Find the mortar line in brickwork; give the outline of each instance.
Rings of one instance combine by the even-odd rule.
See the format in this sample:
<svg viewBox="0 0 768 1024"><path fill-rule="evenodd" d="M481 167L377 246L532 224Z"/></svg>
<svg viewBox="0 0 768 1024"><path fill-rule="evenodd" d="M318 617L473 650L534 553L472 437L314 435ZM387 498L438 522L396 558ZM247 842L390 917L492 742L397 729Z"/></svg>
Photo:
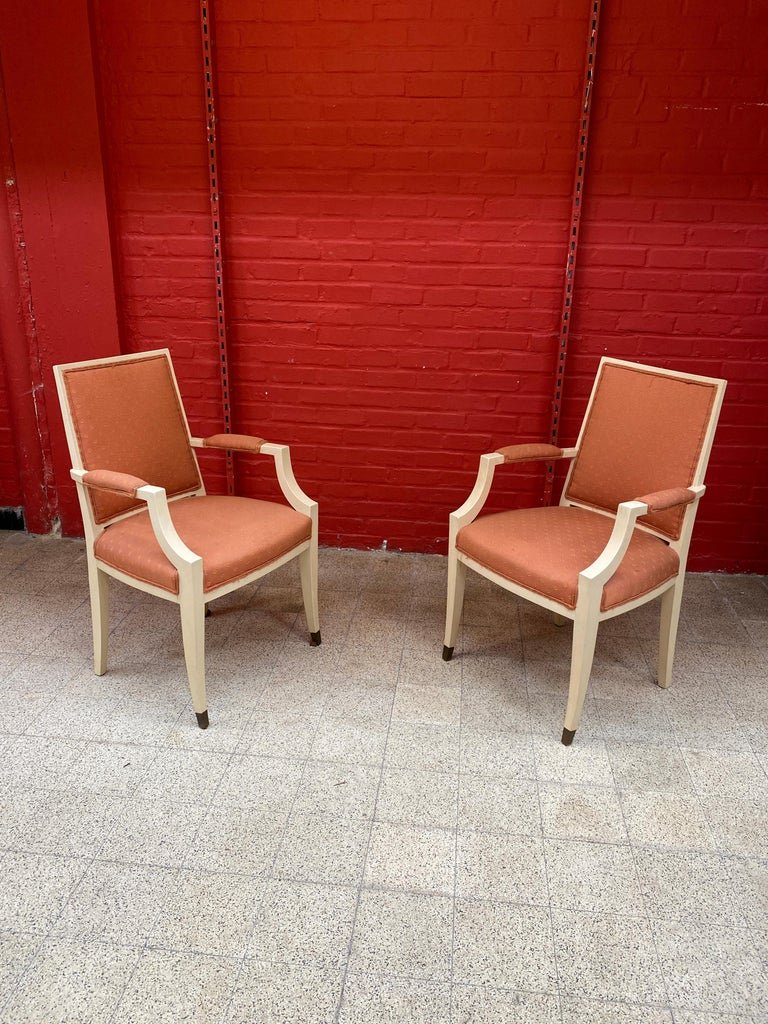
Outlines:
<svg viewBox="0 0 768 1024"><path fill-rule="evenodd" d="M228 344L228 326L226 308L225 275L223 256L223 224L221 208L218 141L216 127L216 81L214 60L212 0L200 0L200 11L204 91L206 110L206 137L209 180L215 285L218 358L221 386L224 432L231 432L231 407ZM234 494L234 466L232 452L226 451L226 474L228 495Z"/></svg>
<svg viewBox="0 0 768 1024"><path fill-rule="evenodd" d="M563 392L573 306L575 273L577 264L580 223L585 187L591 113L595 84L598 35L601 7L601 0L590 0L590 11L587 34L582 103L579 120L577 156L573 185L562 303L557 344L557 358L551 407L550 442L558 446ZM547 464L542 504L548 505L552 502L555 470L554 464Z"/></svg>

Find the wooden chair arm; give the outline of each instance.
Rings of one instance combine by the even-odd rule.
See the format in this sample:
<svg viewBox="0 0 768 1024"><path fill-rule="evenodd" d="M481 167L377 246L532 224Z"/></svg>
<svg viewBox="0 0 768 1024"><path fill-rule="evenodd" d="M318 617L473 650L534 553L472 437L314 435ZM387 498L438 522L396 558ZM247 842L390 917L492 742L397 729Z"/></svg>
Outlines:
<svg viewBox="0 0 768 1024"><path fill-rule="evenodd" d="M257 453L261 452L262 446L266 443L264 439L248 435L231 433L220 433L204 438L191 438L193 447L199 447L248 452Z"/></svg>
<svg viewBox="0 0 768 1024"><path fill-rule="evenodd" d="M497 449L495 453L503 455L505 463L509 463L542 460L552 461L566 457L573 457L576 449L563 449L551 444L539 443L530 443L507 446Z"/></svg>
<svg viewBox="0 0 768 1024"><path fill-rule="evenodd" d="M138 489L147 485L147 481L129 474L107 470L77 471L72 470L71 474L76 481L82 483L86 486L95 490L117 493L136 498Z"/></svg>

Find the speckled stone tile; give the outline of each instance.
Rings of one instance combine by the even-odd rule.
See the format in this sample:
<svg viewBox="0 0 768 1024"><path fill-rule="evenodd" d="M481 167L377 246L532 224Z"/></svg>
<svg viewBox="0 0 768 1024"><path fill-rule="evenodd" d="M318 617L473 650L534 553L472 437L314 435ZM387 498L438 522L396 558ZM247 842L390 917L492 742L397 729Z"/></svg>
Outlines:
<svg viewBox="0 0 768 1024"><path fill-rule="evenodd" d="M627 916L644 915L644 907L632 852L629 847L602 843L554 840L544 841L548 884L552 907L585 912L622 914Z"/></svg>
<svg viewBox="0 0 768 1024"><path fill-rule="evenodd" d="M553 994L540 994L503 989L462 985L455 985L453 989L452 1012L452 1024L560 1024L559 998Z"/></svg>
<svg viewBox="0 0 768 1024"><path fill-rule="evenodd" d="M750 798L760 792L768 800L768 776L754 753L749 750L701 750L683 749L683 754L696 791L706 796L734 797L738 799Z"/></svg>
<svg viewBox="0 0 768 1024"><path fill-rule="evenodd" d="M290 758L304 758L308 756L318 723L318 716L296 714L289 712L273 713L259 712L248 722L242 734L238 748L239 752L264 756Z"/></svg>
<svg viewBox="0 0 768 1024"><path fill-rule="evenodd" d="M16 934L6 931L0 931L0 1013L12 994L17 983L41 948L42 938L38 936Z"/></svg>
<svg viewBox="0 0 768 1024"><path fill-rule="evenodd" d="M693 1011L705 1007L712 1012L745 1014L768 1011L768 976L764 968L768 959L768 933L745 929L726 929L714 926L702 927L700 922L654 921L652 925L655 942L665 979L670 1002L673 1008Z"/></svg>
<svg viewBox="0 0 768 1024"><path fill-rule="evenodd" d="M222 1019L224 1024L300 1024L333 1024L341 993L342 979L338 972L281 964L250 961L243 969L231 1001Z"/></svg>
<svg viewBox="0 0 768 1024"><path fill-rule="evenodd" d="M701 805L714 837L714 843L719 849L731 853L764 857L768 846L768 800L761 792L748 799L705 795L701 799Z"/></svg>
<svg viewBox="0 0 768 1024"><path fill-rule="evenodd" d="M233 756L226 768L215 796L217 804L242 807L272 815L276 820L281 817L287 819L300 783L304 765L299 760L254 756Z"/></svg>
<svg viewBox="0 0 768 1024"><path fill-rule="evenodd" d="M139 962L124 991L114 1018L115 1024L200 1024L219 1020L222 1007L226 1006L231 996L242 965L239 960L146 948L140 955Z"/></svg>
<svg viewBox="0 0 768 1024"><path fill-rule="evenodd" d="M52 930L52 935L73 940L94 941L134 945L143 945L155 919L175 879L175 873L172 869L98 861L92 863L68 901Z"/></svg>
<svg viewBox="0 0 768 1024"><path fill-rule="evenodd" d="M539 992L553 992L556 987L556 974L549 908L470 900L456 900L453 963L453 983L511 988Z"/></svg>
<svg viewBox="0 0 768 1024"><path fill-rule="evenodd" d="M160 750L145 774L136 792L136 796L147 798L162 794L165 800L188 804L208 805L219 784L229 760L226 754L219 752L176 750Z"/></svg>
<svg viewBox="0 0 768 1024"><path fill-rule="evenodd" d="M461 772L491 775L530 778L535 777L535 765L533 745L531 736L525 733L508 732L498 733L466 729L462 729L461 740Z"/></svg>
<svg viewBox="0 0 768 1024"><path fill-rule="evenodd" d="M70 1024L74 1021L86 1021L95 1024L105 1024L111 1017L120 996L138 960L138 950L89 943L46 942L11 999L3 1015L5 1024Z"/></svg>
<svg viewBox="0 0 768 1024"><path fill-rule="evenodd" d="M613 789L581 786L561 785L542 783L539 787L544 835L551 838L582 840L615 843L626 842L627 836L621 807L617 794Z"/></svg>
<svg viewBox="0 0 768 1024"><path fill-rule="evenodd" d="M284 834L285 824L282 819L275 820L270 814L249 808L214 805L206 811L191 841L184 849L185 855L184 866L190 870L245 874L264 878L270 871Z"/></svg>
<svg viewBox="0 0 768 1024"><path fill-rule="evenodd" d="M450 978L451 961L452 901L442 896L401 893L362 891L360 898L352 944L349 965L350 972L366 974L374 972L394 976L445 982Z"/></svg>
<svg viewBox="0 0 768 1024"><path fill-rule="evenodd" d="M448 985L400 978L376 977L348 974L346 978L338 1024L392 1024L396 1021L411 1024L450 1024L450 989Z"/></svg>
<svg viewBox="0 0 768 1024"><path fill-rule="evenodd" d="M672 1012L668 1009L625 1003L596 1001L564 996L561 1000L562 1024L626 1024L673 1024Z"/></svg>
<svg viewBox="0 0 768 1024"><path fill-rule="evenodd" d="M714 839L700 803L695 796L686 794L646 792L642 793L624 792L620 796L628 833L633 843L691 850L707 850L714 848Z"/></svg>
<svg viewBox="0 0 768 1024"><path fill-rule="evenodd" d="M312 760L365 765L380 765L383 759L387 735L386 723L374 723L367 721L333 718L322 718L318 725L310 751Z"/></svg>
<svg viewBox="0 0 768 1024"><path fill-rule="evenodd" d="M447 772L456 771L459 766L459 730L454 727L417 723L393 721L390 726L384 758L385 766L418 770Z"/></svg>
<svg viewBox="0 0 768 1024"><path fill-rule="evenodd" d="M733 876L734 863L714 853L640 848L635 850L635 859L646 909L651 918L692 921L738 927L745 925L743 900L739 902Z"/></svg>
<svg viewBox="0 0 768 1024"><path fill-rule="evenodd" d="M680 750L672 747L656 746L648 744L607 740L606 746L616 786L621 789L627 789L641 792L648 791L662 791L684 793L691 793L693 789L692 782L684 759Z"/></svg>
<svg viewBox="0 0 768 1024"><path fill-rule="evenodd" d="M215 874L204 872L184 871L179 874L163 902L149 933L149 944L156 947L237 958L245 952L264 883L242 876Z"/></svg>
<svg viewBox="0 0 768 1024"><path fill-rule="evenodd" d="M365 820L373 817L380 772L378 768L370 765L308 761L305 766L293 810L301 814L319 814Z"/></svg>
<svg viewBox="0 0 768 1024"><path fill-rule="evenodd" d="M457 843L456 891L457 898L479 899L524 904L547 905L549 897L547 886L543 845L540 837L491 834L476 832L459 832Z"/></svg>
<svg viewBox="0 0 768 1024"><path fill-rule="evenodd" d="M497 833L509 832L514 834L541 835L542 827L538 786L534 780L501 778L463 773L460 780L458 814L458 824L461 829Z"/></svg>
<svg viewBox="0 0 768 1024"><path fill-rule="evenodd" d="M451 831L428 829L416 826L376 822L372 828L363 880L364 886L386 889L452 895L454 884L455 836Z"/></svg>
<svg viewBox="0 0 768 1024"><path fill-rule="evenodd" d="M614 785L614 779L605 745L602 740L585 740L569 747L553 741L552 737L533 736L536 767L536 777L543 782L607 786Z"/></svg>
<svg viewBox="0 0 768 1024"><path fill-rule="evenodd" d="M273 869L274 877L285 880L303 881L334 885L357 886L361 881L371 825L367 822L314 815L295 814L288 823Z"/></svg>
<svg viewBox="0 0 768 1024"><path fill-rule="evenodd" d="M181 867L205 815L205 809L195 804L180 804L161 796L154 799L147 797L122 802L122 809L114 826L104 838L99 853L100 859L119 861L127 863L173 867Z"/></svg>
<svg viewBox="0 0 768 1024"><path fill-rule="evenodd" d="M88 744L69 768L62 781L72 792L90 792L118 797L128 797L134 794L158 753L155 749L131 744L93 742Z"/></svg>
<svg viewBox="0 0 768 1024"><path fill-rule="evenodd" d="M405 824L418 824L422 826L449 829L455 827L457 816L458 779L455 775L390 768L385 768L381 777L376 805L375 816L376 820Z"/></svg>
<svg viewBox="0 0 768 1024"><path fill-rule="evenodd" d="M0 870L3 880L3 893L0 902L0 927L16 931L46 934L56 920L70 895L88 868L88 860L15 852L0 853Z"/></svg>
<svg viewBox="0 0 768 1024"><path fill-rule="evenodd" d="M666 1005L667 998L650 926L645 918L579 913L563 910L553 916L553 926L561 994L591 999Z"/></svg>
<svg viewBox="0 0 768 1024"><path fill-rule="evenodd" d="M350 888L322 886L304 883L271 881L265 884L256 908L253 930L245 954L249 958L301 965L312 965L328 968L340 968L346 963L354 918L357 892Z"/></svg>

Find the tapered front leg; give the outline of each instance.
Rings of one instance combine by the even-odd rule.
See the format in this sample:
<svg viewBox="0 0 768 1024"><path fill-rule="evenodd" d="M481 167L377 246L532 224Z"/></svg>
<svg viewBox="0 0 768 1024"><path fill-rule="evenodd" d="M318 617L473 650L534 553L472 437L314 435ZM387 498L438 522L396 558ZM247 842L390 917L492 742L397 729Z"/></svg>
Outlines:
<svg viewBox="0 0 768 1024"><path fill-rule="evenodd" d="M578 611L574 621L572 654L568 701L562 738L563 745L571 745L579 724L593 661L598 627L598 615L597 608L588 606Z"/></svg>
<svg viewBox="0 0 768 1024"><path fill-rule="evenodd" d="M661 599L660 634L657 680L659 686L665 688L669 686L671 679L684 583L684 575L681 574L673 586L664 593Z"/></svg>
<svg viewBox="0 0 768 1024"><path fill-rule="evenodd" d="M443 654L443 660L447 661L451 660L453 654L463 607L466 575L466 566L459 561L454 548L449 554L446 618Z"/></svg>
<svg viewBox="0 0 768 1024"><path fill-rule="evenodd" d="M180 603L183 644L189 685L193 706L200 728L204 729L208 727L208 715L205 676L205 607L201 591L182 594L182 599Z"/></svg>
<svg viewBox="0 0 768 1024"><path fill-rule="evenodd" d="M95 674L101 676L106 672L108 652L109 616L109 579L106 573L99 569L94 559L89 556L88 563L88 572L93 635L94 667Z"/></svg>

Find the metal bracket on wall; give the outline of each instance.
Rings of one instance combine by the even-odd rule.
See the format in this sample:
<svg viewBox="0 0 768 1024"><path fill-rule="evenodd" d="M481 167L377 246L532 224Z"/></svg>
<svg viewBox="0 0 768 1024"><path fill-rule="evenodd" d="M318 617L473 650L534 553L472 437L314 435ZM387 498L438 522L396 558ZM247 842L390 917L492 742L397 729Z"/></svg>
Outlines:
<svg viewBox="0 0 768 1024"><path fill-rule="evenodd" d="M206 129L215 280L217 328L222 399L224 431L231 432L231 408L228 353L228 330L225 297L220 186L218 144L216 129L216 103L213 47L212 0L200 0L200 12L204 82L206 110ZM228 450L226 455L227 494L234 494L234 467L232 455Z"/></svg>
<svg viewBox="0 0 768 1024"><path fill-rule="evenodd" d="M586 165L588 150L590 121L595 82L597 48L601 0L590 0L590 11L588 27L582 102L579 129L577 159L574 177L562 306L558 339L557 363L551 408L550 443L558 445L563 390L573 305L575 273L577 262L580 222L583 203ZM554 463L547 464L543 502L547 506L552 499L555 471Z"/></svg>

